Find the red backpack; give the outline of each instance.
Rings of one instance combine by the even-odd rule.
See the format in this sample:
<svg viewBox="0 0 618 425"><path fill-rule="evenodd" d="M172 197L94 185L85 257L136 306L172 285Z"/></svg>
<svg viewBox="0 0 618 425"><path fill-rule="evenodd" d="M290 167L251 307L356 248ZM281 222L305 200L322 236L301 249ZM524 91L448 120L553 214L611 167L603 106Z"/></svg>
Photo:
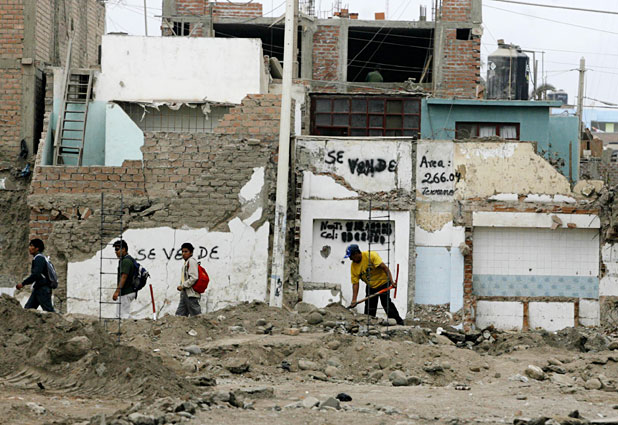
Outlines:
<svg viewBox="0 0 618 425"><path fill-rule="evenodd" d="M206 271L201 265L202 264L198 263L198 279L194 285L193 284L192 289L198 293L204 293L208 286L210 279Z"/></svg>

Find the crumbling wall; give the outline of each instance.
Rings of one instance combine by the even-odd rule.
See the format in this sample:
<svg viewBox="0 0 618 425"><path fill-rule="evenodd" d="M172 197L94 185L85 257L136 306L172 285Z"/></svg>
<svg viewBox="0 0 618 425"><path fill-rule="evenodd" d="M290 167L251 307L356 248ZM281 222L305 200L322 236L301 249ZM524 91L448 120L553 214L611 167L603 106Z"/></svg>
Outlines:
<svg viewBox="0 0 618 425"><path fill-rule="evenodd" d="M416 287L418 303L442 304L450 302L451 311L456 312L463 307L464 326L484 326L491 324L498 327L523 329L537 326L553 330L568 326L599 325L599 212L580 191L573 192L566 178L534 151L532 144L490 141L482 142L458 142L420 141L417 152L417 218L416 223L417 263ZM538 270L533 258L514 258L515 264L531 266L529 270L488 269L485 261L489 252L504 256L514 242L509 240L510 230L528 240L532 252L543 232L548 232L545 239L551 246L546 250L558 253L562 262L571 254L578 258L570 261L572 265L585 263L585 270L572 271L567 266L553 270ZM573 252L566 251L561 241L565 241Z"/></svg>
<svg viewBox="0 0 618 425"><path fill-rule="evenodd" d="M279 119L280 99L273 95L254 95L223 118L230 124L237 116L244 116L246 121L237 123L245 132L231 125L223 128L216 134L146 133L142 161L125 161L122 167L36 167L29 203L31 208L31 236L44 238L59 271L61 285L55 296L62 305L67 301L81 312L98 308L98 298L92 299L92 290L99 287L97 262L102 241L105 245L120 235L120 231L100 237L101 192L106 195L106 207L113 211L120 207L119 194L123 195L124 236L132 246L129 253L143 259L145 267L154 270L153 281L158 305L168 313L176 302L173 286L179 265L176 252L185 238L208 251L205 266L214 268L207 306L211 308L245 300L247 293L253 299L264 299L267 275L267 261L272 205L277 133L279 129L271 124ZM262 130L250 134L251 125L259 114L262 118ZM261 280L254 274L246 274L248 280L240 281L240 270L253 267ZM148 298L142 295L137 312L146 315ZM247 285L262 288L261 292L239 290ZM68 288L72 292L66 293L66 264L70 264ZM248 257L258 256L257 263L239 261ZM112 253L104 250L105 257Z"/></svg>
<svg viewBox="0 0 618 425"><path fill-rule="evenodd" d="M398 296L395 302L401 315L412 314L414 265L409 259L414 257L414 234L410 231L414 208L413 186L414 182L413 169L415 146L413 141L404 139L392 140L380 139L364 140L310 137L302 137L297 140L296 159L296 177L298 182L296 223L298 246L299 276L303 290L303 300L321 306L331 302L350 303L352 290L349 271L349 260L344 260L345 248L349 243L358 243L363 251L369 248L368 239L374 237L371 249L376 251L389 266L394 276L399 265L399 283Z"/></svg>

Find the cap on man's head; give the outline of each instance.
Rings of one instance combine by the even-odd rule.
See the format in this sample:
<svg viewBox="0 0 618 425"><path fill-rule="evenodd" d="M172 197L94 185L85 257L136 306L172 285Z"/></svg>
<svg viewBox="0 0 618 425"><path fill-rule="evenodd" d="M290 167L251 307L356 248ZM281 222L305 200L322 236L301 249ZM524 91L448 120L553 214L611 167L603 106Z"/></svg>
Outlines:
<svg viewBox="0 0 618 425"><path fill-rule="evenodd" d="M359 246L356 244L352 244L348 246L346 250L346 254L344 258L350 258L350 256L356 253L360 253L361 252Z"/></svg>

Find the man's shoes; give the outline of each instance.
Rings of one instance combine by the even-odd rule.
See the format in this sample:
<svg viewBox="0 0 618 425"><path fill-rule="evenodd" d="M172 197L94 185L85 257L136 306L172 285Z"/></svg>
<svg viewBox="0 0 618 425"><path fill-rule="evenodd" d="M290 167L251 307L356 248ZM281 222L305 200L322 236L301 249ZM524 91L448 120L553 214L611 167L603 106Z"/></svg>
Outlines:
<svg viewBox="0 0 618 425"><path fill-rule="evenodd" d="M400 319L400 320L397 321L397 325L398 325L402 326L405 325L404 321Z"/></svg>

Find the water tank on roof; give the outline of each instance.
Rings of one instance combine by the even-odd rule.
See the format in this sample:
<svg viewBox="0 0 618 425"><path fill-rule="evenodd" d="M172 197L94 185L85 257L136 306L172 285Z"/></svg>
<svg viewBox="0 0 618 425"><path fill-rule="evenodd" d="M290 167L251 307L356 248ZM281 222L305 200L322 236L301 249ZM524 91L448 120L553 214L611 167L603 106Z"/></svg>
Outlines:
<svg viewBox="0 0 618 425"><path fill-rule="evenodd" d="M504 43L504 40L498 40L498 49L488 56L487 87L487 99L528 100L529 70L529 59L519 46Z"/></svg>
<svg viewBox="0 0 618 425"><path fill-rule="evenodd" d="M563 90L551 90L547 92L547 99L550 100L561 101L563 106L564 105L568 105L568 94Z"/></svg>

